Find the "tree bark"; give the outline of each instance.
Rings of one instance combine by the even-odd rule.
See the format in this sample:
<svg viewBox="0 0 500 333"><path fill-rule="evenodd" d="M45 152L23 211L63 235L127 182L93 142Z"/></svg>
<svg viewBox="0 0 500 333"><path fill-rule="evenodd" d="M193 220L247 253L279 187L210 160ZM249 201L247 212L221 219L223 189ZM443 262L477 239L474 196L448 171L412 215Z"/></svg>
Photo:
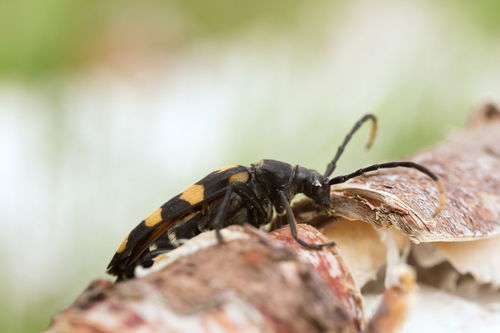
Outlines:
<svg viewBox="0 0 500 333"><path fill-rule="evenodd" d="M151 270L138 271L138 278L115 284L105 280L94 281L68 309L54 317L47 332L360 332L394 332L400 327L409 306L415 279L410 270L400 276L400 283L386 290L380 306L371 320L365 320L360 292L337 248L333 247L318 251L307 250L299 246L290 235L288 226L267 234L249 227L232 226L224 230L225 243L218 245L212 232L201 234L157 261ZM408 169L386 170L363 176L332 188L332 211L322 212L309 200L304 200L295 205L294 210L299 221L318 226L337 223L336 215L349 220L360 220L381 228L394 227L416 242L440 241L460 241L491 237L500 234L500 114L494 106L488 106L474 116L469 127L440 144L415 156L413 160L430 168L443 180L447 195L446 207L436 219L432 217L439 196L432 181L418 173ZM328 240L311 226L300 224L298 232L308 243L322 243Z"/></svg>
<svg viewBox="0 0 500 333"><path fill-rule="evenodd" d="M488 105L473 115L469 127L456 133L443 142L414 156L411 160L427 167L439 176L446 190L447 198L443 211L434 218L433 213L438 202L438 192L429 177L407 169L392 169L364 175L344 184L340 184L332 188L332 215L342 216L350 220L361 220L379 227L395 227L415 242L444 241L466 241L492 237L500 233L500 113L494 105Z"/></svg>
<svg viewBox="0 0 500 333"><path fill-rule="evenodd" d="M212 231L193 239L180 251L170 252L163 262L167 266L158 265L149 273L142 277L115 284L102 280L94 281L69 309L55 317L48 332L275 332L359 332L364 326L361 298L345 264L334 248L321 251L307 251L296 245L287 228L282 228L269 235L249 227L234 226L224 230L225 242L218 245ZM310 226L301 225L300 234L307 242L325 242L326 238Z"/></svg>

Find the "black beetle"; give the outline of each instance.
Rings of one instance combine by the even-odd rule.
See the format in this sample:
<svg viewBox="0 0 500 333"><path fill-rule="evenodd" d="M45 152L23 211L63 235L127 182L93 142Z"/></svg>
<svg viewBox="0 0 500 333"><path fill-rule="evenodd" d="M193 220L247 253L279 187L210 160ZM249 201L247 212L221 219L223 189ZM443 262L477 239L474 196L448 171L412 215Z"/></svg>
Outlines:
<svg viewBox="0 0 500 333"><path fill-rule="evenodd" d="M218 241L222 241L221 229L229 225L249 223L258 228L270 222L273 216L273 207L279 215L286 217L286 222L290 225L292 237L304 247L317 250L336 243L332 242L321 244L310 244L302 240L297 233L296 224L290 204L296 194L302 193L326 209L330 204L330 185L341 183L365 173L383 168L407 167L415 169L425 174L436 182L440 195L440 200L435 215L443 208L445 197L444 190L437 176L422 165L405 161L376 164L360 169L350 174L329 178L335 169L337 162L351 138L364 122L372 120L372 129L367 147L370 147L376 134L377 122L373 115L367 114L357 122L345 138L333 159L328 165L323 175L314 170L274 160L263 160L248 167L234 165L216 170L168 201L133 229L120 245L108 266L108 273L118 276L118 280L133 276L135 267L140 264L144 266L151 265L154 257L159 254L174 249L180 245L179 240L191 238L206 230L215 229Z"/></svg>

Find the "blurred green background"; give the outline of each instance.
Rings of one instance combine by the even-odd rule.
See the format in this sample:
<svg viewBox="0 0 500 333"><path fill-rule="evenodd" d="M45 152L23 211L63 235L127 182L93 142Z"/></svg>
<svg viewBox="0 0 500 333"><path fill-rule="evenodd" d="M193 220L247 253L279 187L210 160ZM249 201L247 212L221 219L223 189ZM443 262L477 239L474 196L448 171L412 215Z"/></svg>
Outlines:
<svg viewBox="0 0 500 333"><path fill-rule="evenodd" d="M368 132L364 128L351 143L336 172L344 172L372 163L404 157L441 139L462 125L473 108L486 101L500 100L500 1L368 1L234 1L156 0L138 1L48 0L44 1L10 0L0 2L0 221L1 225L0 326L2 332L36 332L46 328L52 315L68 306L93 278L105 277L105 267L122 238L136 224L174 194L211 171L227 164L249 164L263 158L280 159L323 171L348 129L366 112L376 113L380 123L379 135L371 152L362 148Z"/></svg>

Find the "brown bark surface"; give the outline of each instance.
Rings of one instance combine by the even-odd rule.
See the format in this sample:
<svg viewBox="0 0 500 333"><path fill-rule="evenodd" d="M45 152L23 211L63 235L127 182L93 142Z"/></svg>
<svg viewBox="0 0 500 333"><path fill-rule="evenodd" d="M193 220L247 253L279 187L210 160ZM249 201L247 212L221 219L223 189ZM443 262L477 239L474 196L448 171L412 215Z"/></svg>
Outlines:
<svg viewBox="0 0 500 333"><path fill-rule="evenodd" d="M248 227L235 227L228 228L239 236L221 244L201 245L191 253L178 256L165 267L139 278L116 284L102 280L94 281L70 308L54 317L48 332L298 332L360 332L364 324L361 297L344 263L336 253L336 249L332 248L321 251L308 251L296 246L286 227L267 235ZM326 238L311 226L301 225L299 231L304 240L313 243L325 242ZM195 237L190 243L199 242Z"/></svg>
<svg viewBox="0 0 500 333"><path fill-rule="evenodd" d="M472 240L491 237L500 234L500 119L499 112L495 107L488 105L473 116L469 127L453 134L445 141L414 156L411 160L426 166L440 177L446 190L447 200L443 211L437 217L432 216L438 202L438 193L434 184L428 177L412 170L402 168L378 171L356 178L351 181L332 188L332 198L333 214L353 220L361 220L380 227L394 226L416 242L441 241L457 241Z"/></svg>
<svg viewBox="0 0 500 333"><path fill-rule="evenodd" d="M335 247L318 251L307 250L297 245L290 235L288 225L267 235L248 227L233 226L223 231L226 242L218 245L212 232L202 234L167 255L163 261L159 260L152 271L139 278L116 284L103 280L96 281L65 311L55 316L47 332L322 332L393 332L401 326L410 302L413 281L389 288L372 320L366 325L359 291L346 265ZM442 213L436 219L432 216L438 200L436 188L431 180L415 171L406 169L379 171L332 188L332 214L371 223L376 226L385 227L394 226L415 241L457 241L490 237L500 233L500 120L498 109L489 106L474 116L470 127L453 135L443 143L415 156L413 160L430 168L443 180L448 199ZM294 207L298 220L316 225L335 220L318 210L307 199ZM310 243L322 243L327 240L314 227L299 225L300 237Z"/></svg>

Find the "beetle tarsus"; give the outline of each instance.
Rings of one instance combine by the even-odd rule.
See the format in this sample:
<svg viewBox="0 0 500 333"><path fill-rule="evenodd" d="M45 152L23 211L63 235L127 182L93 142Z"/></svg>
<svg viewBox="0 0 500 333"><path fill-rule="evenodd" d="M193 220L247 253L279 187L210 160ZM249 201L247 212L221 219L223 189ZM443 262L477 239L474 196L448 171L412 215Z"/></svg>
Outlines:
<svg viewBox="0 0 500 333"><path fill-rule="evenodd" d="M216 240L217 238L217 243L220 244L224 243L224 239L220 228L216 228L215 230Z"/></svg>

